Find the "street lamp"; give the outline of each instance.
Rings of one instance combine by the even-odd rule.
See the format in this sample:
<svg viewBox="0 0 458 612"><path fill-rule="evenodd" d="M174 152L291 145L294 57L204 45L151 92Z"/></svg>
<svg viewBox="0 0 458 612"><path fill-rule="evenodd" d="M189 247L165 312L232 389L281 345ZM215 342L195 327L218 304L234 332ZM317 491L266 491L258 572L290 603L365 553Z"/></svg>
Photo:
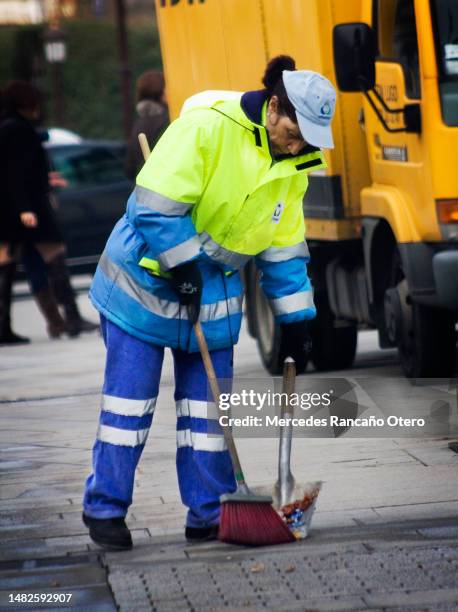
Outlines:
<svg viewBox="0 0 458 612"><path fill-rule="evenodd" d="M66 34L56 25L52 25L44 32L44 46L45 56L52 69L54 106L55 110L55 119L59 125L64 125L64 105L63 98L62 75L61 67L67 56Z"/></svg>
<svg viewBox="0 0 458 612"><path fill-rule="evenodd" d="M67 53L66 42L66 34L57 27L50 27L44 34L45 58L51 64L65 62Z"/></svg>

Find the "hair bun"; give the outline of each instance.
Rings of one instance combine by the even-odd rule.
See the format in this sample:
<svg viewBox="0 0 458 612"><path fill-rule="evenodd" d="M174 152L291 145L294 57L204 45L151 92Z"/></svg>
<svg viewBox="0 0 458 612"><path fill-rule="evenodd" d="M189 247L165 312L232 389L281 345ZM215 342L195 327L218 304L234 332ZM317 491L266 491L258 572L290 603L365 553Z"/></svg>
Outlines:
<svg viewBox="0 0 458 612"><path fill-rule="evenodd" d="M296 66L295 61L292 57L285 55L280 55L271 59L267 65L265 73L262 82L269 93L272 92L279 79L281 78L283 70L295 70Z"/></svg>

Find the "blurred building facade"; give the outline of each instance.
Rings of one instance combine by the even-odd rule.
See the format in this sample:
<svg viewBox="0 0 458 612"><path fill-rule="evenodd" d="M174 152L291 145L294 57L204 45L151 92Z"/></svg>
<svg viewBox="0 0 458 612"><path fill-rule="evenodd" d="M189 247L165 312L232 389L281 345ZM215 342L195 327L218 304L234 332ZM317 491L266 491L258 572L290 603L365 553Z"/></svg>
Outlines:
<svg viewBox="0 0 458 612"><path fill-rule="evenodd" d="M99 18L113 19L115 11L114 0L0 0L0 24L37 24L52 20L54 18L62 18L66 20L87 18ZM154 0L124 0L127 13L134 19L150 18L154 12Z"/></svg>

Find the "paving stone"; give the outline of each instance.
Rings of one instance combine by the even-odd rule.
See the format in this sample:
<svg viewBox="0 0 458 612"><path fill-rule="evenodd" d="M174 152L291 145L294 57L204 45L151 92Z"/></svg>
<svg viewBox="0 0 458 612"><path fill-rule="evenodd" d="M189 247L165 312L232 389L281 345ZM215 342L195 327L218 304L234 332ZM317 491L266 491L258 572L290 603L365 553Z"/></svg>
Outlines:
<svg viewBox="0 0 458 612"><path fill-rule="evenodd" d="M420 590L407 593L400 592L394 593L385 592L383 593L364 596L364 599L370 607L408 606L419 606L422 610L424 606L434 606L437 604L443 604L454 603L458 608L458 588L454 589Z"/></svg>
<svg viewBox="0 0 458 612"><path fill-rule="evenodd" d="M55 486L60 486L73 484L76 490L81 487L82 477L82 470L89 472L89 468L85 463L77 464L65 463L67 464L60 464L60 469L59 473L49 473L46 467L36 469L36 473L28 471L15 472L10 472L2 474L2 482L5 486L9 484L34 485L45 486L48 482L52 480Z"/></svg>
<svg viewBox="0 0 458 612"><path fill-rule="evenodd" d="M383 608L383 612L456 612L458 606L454 603L450 604L445 604L421 605L421 607L416 606L388 607Z"/></svg>
<svg viewBox="0 0 458 612"><path fill-rule="evenodd" d="M309 600L320 605L319 609L351 609L349 601L365 602L365 607L421 603L426 592L426 603L449 603L458 593L458 573L452 571L457 549L443 546L440 550L424 548L413 552L398 547L389 551L367 552L363 555L352 552L317 555L312 559L304 558L302 549L298 546L294 555L290 550L287 554L267 554L260 552L236 563L237 569L231 559L230 572L224 571L228 565L221 561L205 562L189 559L175 565L167 563L165 567L151 566L142 566L141 575L144 586L149 592L154 602L162 602L163 596L170 597L170 592L165 586L172 583L177 589L175 597L180 597L180 589L196 609L210 607L209 597L214 603L234 605L234 597L242 605L252 605L256 602L268 607L271 600L294 605L299 601L309 604ZM441 589L439 581L435 583L427 572L431 572L431 567L440 574L440 568L445 566L447 578L455 588ZM110 578L114 593L122 592L125 574L118 569L116 576L112 574ZM294 572L284 573L285 563L294 564ZM262 571L251 573L254 564L263 564ZM390 597L385 601L388 583L390 587ZM225 600L225 594L231 594L230 602ZM202 593L202 584L206 584L206 590ZM429 584L429 590L424 589L425 584ZM415 562L422 559L424 565ZM428 565L429 558L433 563Z"/></svg>
<svg viewBox="0 0 458 612"><path fill-rule="evenodd" d="M458 538L458 526L451 527L435 527L420 529L419 532L426 537L431 538Z"/></svg>
<svg viewBox="0 0 458 612"><path fill-rule="evenodd" d="M105 584L105 571L100 567L85 566L78 568L72 567L61 570L50 572L48 568L16 572L9 572L7 576L1 576L1 587L4 591L9 589L18 591L25 590L30 590L33 588L40 589L62 586L69 587L81 584L88 585Z"/></svg>
<svg viewBox="0 0 458 612"><path fill-rule="evenodd" d="M90 539L88 535L79 535L70 537L24 540L9 543L0 547L0 561L3 560L7 561L15 559L32 559L36 557L49 557L62 555L62 553L88 551L89 549Z"/></svg>
<svg viewBox="0 0 458 612"><path fill-rule="evenodd" d="M76 507L70 498L61 497L57 502L46 499L35 499L32 505L28 499L20 499L0 500L0 506L3 512L11 512L25 510L36 509L40 508L44 516L46 516L48 508L50 508L50 512L57 511L62 511L66 508L71 508L75 509Z"/></svg>

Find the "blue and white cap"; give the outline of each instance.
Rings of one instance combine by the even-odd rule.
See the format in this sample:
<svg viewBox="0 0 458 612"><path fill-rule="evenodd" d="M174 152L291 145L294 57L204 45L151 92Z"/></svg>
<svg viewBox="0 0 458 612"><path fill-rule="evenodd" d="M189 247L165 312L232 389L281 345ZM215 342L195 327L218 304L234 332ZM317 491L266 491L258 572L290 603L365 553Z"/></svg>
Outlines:
<svg viewBox="0 0 458 612"><path fill-rule="evenodd" d="M315 71L301 70L293 71L283 70L283 80L287 95L295 109L299 127L303 138L311 145L322 148L334 148L331 126L331 122L334 114L336 101L336 90L330 81Z"/></svg>

